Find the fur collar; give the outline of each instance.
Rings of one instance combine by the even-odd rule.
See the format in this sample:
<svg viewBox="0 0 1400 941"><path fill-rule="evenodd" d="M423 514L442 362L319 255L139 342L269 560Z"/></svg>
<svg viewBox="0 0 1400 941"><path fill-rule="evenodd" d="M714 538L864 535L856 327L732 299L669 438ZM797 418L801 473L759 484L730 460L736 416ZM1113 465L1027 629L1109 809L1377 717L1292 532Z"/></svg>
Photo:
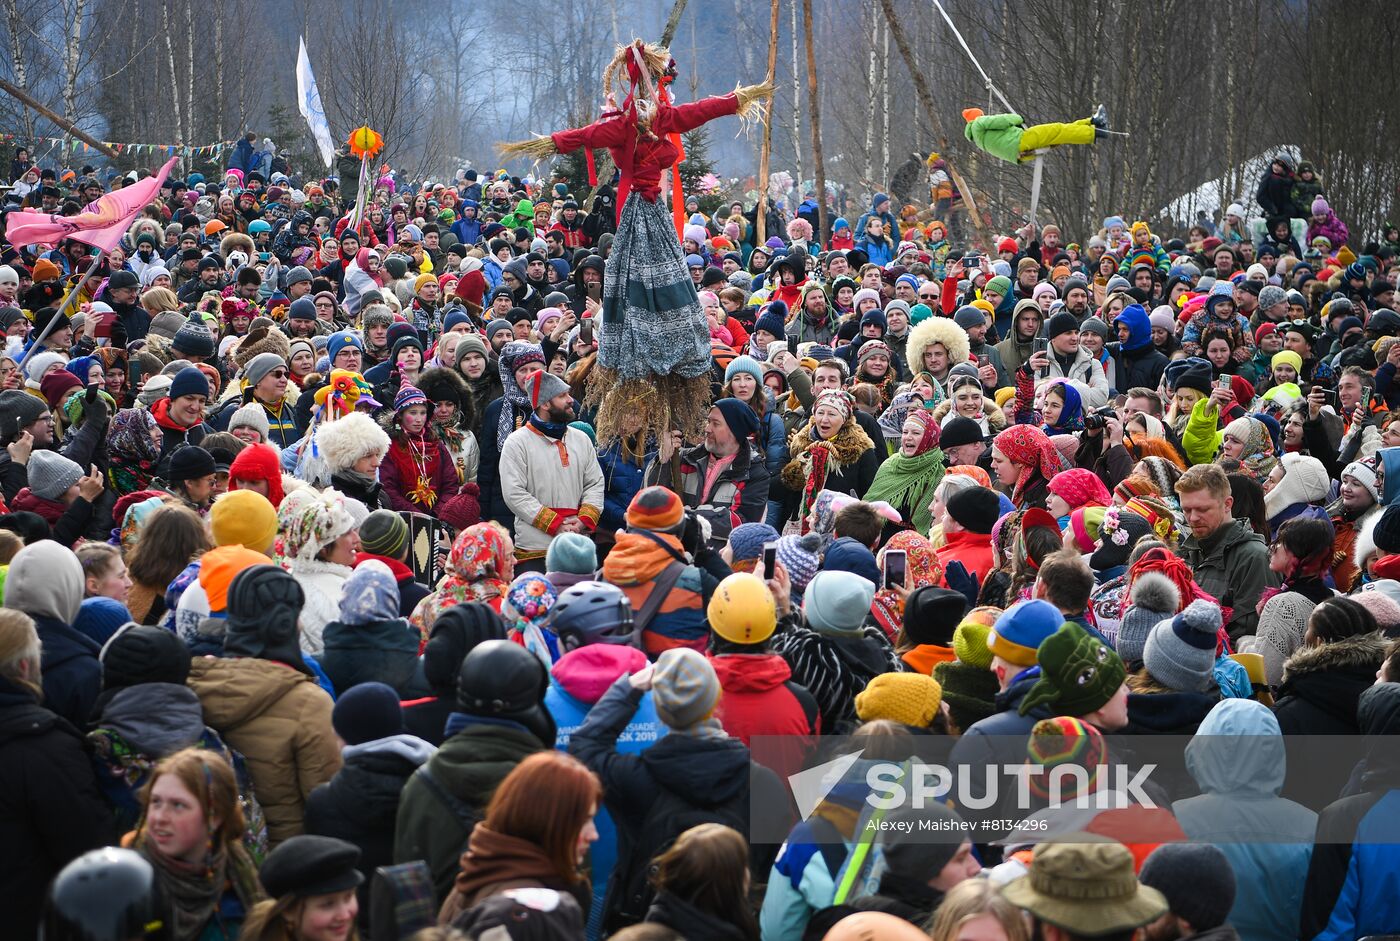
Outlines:
<svg viewBox="0 0 1400 941"><path fill-rule="evenodd" d="M865 452L874 448L874 444L862 428L851 418L846 421L831 440L821 442L829 446L829 455L827 463L827 476L838 473L844 468L855 465ZM782 472L782 480L789 488L801 492L812 469L812 427L810 422L794 436L791 447L794 457Z"/></svg>
<svg viewBox="0 0 1400 941"><path fill-rule="evenodd" d="M1384 658L1387 641L1378 633L1372 633L1318 646L1298 649L1284 664L1284 683L1304 674L1340 671L1375 671Z"/></svg>

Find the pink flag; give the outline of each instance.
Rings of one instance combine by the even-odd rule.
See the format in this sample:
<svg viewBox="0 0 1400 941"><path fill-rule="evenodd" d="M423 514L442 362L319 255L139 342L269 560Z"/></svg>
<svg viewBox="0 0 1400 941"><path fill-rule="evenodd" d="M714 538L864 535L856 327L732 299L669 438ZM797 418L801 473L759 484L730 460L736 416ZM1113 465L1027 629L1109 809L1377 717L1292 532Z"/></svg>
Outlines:
<svg viewBox="0 0 1400 941"><path fill-rule="evenodd" d="M143 209L156 199L177 158L171 158L156 175L102 196L85 207L82 213L71 216L54 215L30 210L8 214L4 236L10 244L17 246L35 244L54 246L63 239L74 239L108 252L116 247L132 222Z"/></svg>

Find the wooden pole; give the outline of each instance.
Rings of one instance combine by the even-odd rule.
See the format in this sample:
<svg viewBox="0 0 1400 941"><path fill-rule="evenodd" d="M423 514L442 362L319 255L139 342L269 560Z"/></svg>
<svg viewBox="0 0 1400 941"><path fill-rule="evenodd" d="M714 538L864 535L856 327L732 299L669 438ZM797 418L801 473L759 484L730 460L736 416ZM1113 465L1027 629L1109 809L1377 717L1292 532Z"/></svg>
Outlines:
<svg viewBox="0 0 1400 941"><path fill-rule="evenodd" d="M54 316L50 318L44 329L31 342L27 351L19 357L18 365L22 366L29 356L40 350L43 342L56 326L60 318L76 307L78 292L82 285L96 273L106 254L104 250L99 249L92 259L85 273L70 288Z"/></svg>
<svg viewBox="0 0 1400 941"><path fill-rule="evenodd" d="M951 176L956 180L962 176L956 172L947 137L942 131L940 119L931 90L915 61L912 49L894 8L893 0L879 0L892 36L915 84L916 92L934 134L941 142L943 155ZM984 249L990 251L993 245L990 235L985 229L979 214L975 210L970 214L975 229ZM974 206L969 188L959 182L959 188L970 207Z"/></svg>
<svg viewBox="0 0 1400 941"><path fill-rule="evenodd" d="M812 10L812 0L803 0L803 25L806 50L809 112L814 162L815 181L818 203L818 228L816 235L819 251L826 245L828 220L825 185L824 160L821 139L821 128L819 98L813 43Z"/></svg>
<svg viewBox="0 0 1400 941"><path fill-rule="evenodd" d="M0 80L0 89L14 97L24 105L37 112L78 139L114 160L120 156L115 150L85 133L71 122L54 112L21 89L7 81Z"/></svg>
<svg viewBox="0 0 1400 941"><path fill-rule="evenodd" d="M763 136L760 153L757 206L755 212L755 230L754 243L755 247L763 245L767 237L766 228L768 177L772 138L772 102L765 113ZM780 8L780 0L771 0L769 45L767 62L766 81L771 85L775 79Z"/></svg>
<svg viewBox="0 0 1400 941"><path fill-rule="evenodd" d="M662 34L660 45L665 48L669 47L678 28L681 17L687 4L687 0L675 0Z"/></svg>

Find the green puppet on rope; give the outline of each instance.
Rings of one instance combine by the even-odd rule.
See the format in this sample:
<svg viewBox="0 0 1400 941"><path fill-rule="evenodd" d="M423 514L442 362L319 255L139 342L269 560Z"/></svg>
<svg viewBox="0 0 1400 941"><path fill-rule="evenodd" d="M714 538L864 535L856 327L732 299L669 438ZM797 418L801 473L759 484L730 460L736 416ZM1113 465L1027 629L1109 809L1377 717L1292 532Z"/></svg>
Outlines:
<svg viewBox="0 0 1400 941"><path fill-rule="evenodd" d="M966 122L965 137L980 149L1000 159L1014 163L1026 163L1034 160L1037 152L1055 146L1092 144L1103 135L1121 133L1108 130L1106 108L1101 104L1093 116L1068 123L1048 123L1025 127L1023 117L1015 114L986 115L980 108L965 109L962 114Z"/></svg>

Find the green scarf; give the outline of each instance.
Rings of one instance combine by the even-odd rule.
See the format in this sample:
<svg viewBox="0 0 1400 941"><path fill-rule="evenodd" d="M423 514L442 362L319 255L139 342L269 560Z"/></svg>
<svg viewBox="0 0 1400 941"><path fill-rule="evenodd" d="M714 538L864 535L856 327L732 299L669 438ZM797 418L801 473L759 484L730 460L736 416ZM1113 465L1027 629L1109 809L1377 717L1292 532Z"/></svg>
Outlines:
<svg viewBox="0 0 1400 941"><path fill-rule="evenodd" d="M942 448L935 447L914 457L907 457L898 451L882 463L870 488L863 498L867 501L884 500L897 509L912 506L911 524L918 533L926 535L933 523L929 507L933 493L943 479L946 470Z"/></svg>

